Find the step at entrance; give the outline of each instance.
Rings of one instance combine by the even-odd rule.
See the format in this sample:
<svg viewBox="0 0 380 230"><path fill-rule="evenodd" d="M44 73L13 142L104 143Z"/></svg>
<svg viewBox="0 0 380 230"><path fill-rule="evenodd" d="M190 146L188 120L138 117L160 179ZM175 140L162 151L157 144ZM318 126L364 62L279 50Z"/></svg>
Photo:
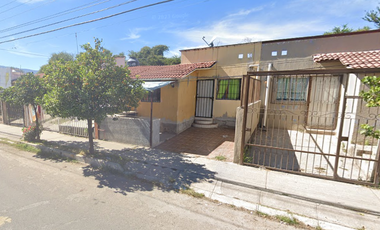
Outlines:
<svg viewBox="0 0 380 230"><path fill-rule="evenodd" d="M217 123L213 123L213 119L211 118L202 118L196 117L192 126L198 128L217 128L218 126L218 124Z"/></svg>

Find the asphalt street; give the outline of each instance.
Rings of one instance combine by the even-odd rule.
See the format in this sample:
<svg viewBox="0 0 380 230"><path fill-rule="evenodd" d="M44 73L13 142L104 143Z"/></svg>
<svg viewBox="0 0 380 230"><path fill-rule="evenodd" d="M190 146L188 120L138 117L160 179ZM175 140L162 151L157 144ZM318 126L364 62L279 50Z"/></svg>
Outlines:
<svg viewBox="0 0 380 230"><path fill-rule="evenodd" d="M31 153L21 151L9 146L0 144L0 229L294 229L294 227L283 224L278 221L261 217L254 213L234 208L227 205L205 199L200 199L155 186L147 182L93 169L84 164L65 162L40 158Z"/></svg>

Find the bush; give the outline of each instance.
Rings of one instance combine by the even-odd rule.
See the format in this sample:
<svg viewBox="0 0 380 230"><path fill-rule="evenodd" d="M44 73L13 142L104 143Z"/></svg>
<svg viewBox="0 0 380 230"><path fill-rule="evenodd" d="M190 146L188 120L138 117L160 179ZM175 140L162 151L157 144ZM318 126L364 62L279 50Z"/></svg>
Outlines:
<svg viewBox="0 0 380 230"><path fill-rule="evenodd" d="M36 140L40 135L42 133L42 129L41 125L38 132L36 126L30 126L28 127L23 127L22 130L23 134L23 138L25 141L32 142Z"/></svg>

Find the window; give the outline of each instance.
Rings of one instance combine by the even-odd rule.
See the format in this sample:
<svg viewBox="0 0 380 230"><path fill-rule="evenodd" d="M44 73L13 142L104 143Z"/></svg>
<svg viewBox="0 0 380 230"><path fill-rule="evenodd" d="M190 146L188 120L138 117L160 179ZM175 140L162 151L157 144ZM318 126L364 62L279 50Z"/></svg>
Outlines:
<svg viewBox="0 0 380 230"><path fill-rule="evenodd" d="M243 54L239 54L238 57L238 59L243 59L244 54L243 56Z"/></svg>
<svg viewBox="0 0 380 230"><path fill-rule="evenodd" d="M247 58L252 58L252 53L248 53L247 56Z"/></svg>
<svg viewBox="0 0 380 230"><path fill-rule="evenodd" d="M218 80L217 97L217 99L224 100L240 100L240 93L241 79L229 79L225 80Z"/></svg>
<svg viewBox="0 0 380 230"><path fill-rule="evenodd" d="M306 101L307 95L308 81L310 80L306 77L279 77L281 78L277 78L276 84L276 88L275 97L277 101Z"/></svg>
<svg viewBox="0 0 380 230"><path fill-rule="evenodd" d="M277 51L272 51L271 56L277 56Z"/></svg>
<svg viewBox="0 0 380 230"><path fill-rule="evenodd" d="M281 53L282 56L286 56L288 52L287 50L282 50Z"/></svg>
<svg viewBox="0 0 380 230"><path fill-rule="evenodd" d="M161 88L160 88L155 90L152 92L150 92L140 101L145 102L151 102L153 96L153 102L160 102L160 100Z"/></svg>

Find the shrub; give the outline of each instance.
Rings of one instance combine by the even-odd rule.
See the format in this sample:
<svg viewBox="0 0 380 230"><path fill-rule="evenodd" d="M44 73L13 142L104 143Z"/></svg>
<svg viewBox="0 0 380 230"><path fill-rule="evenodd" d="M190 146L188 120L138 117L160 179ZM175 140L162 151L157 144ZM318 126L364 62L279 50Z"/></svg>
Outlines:
<svg viewBox="0 0 380 230"><path fill-rule="evenodd" d="M25 141L32 142L36 140L40 135L42 133L42 129L41 125L38 132L36 126L30 126L28 127L23 127L22 130L23 134L23 138Z"/></svg>

